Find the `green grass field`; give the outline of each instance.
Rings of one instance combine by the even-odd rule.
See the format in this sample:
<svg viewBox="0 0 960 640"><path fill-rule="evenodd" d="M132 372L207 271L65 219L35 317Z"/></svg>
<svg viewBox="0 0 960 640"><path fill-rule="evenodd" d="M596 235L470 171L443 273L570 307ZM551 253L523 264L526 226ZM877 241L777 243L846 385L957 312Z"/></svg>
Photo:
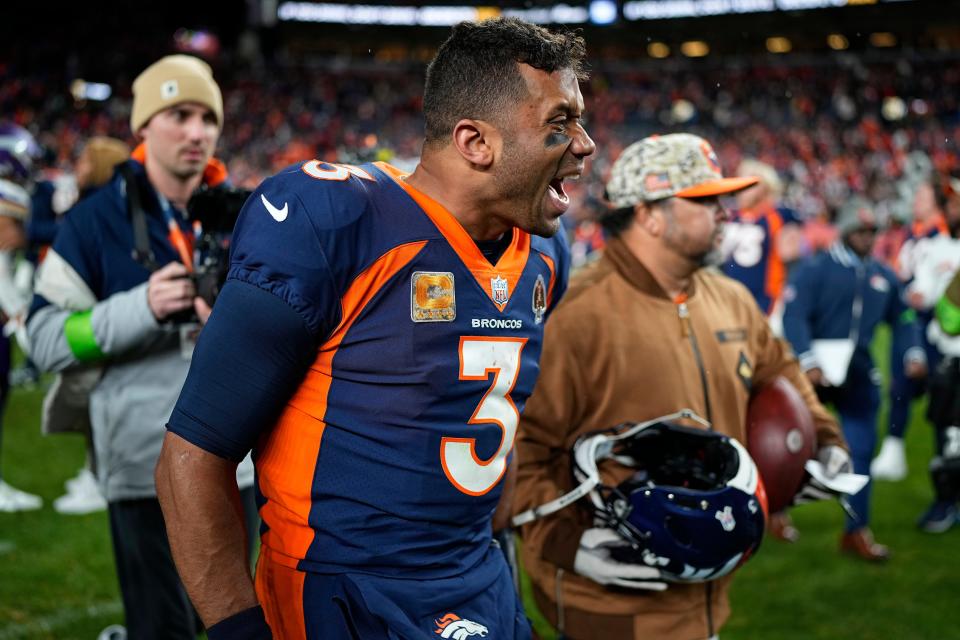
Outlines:
<svg viewBox="0 0 960 640"><path fill-rule="evenodd" d="M877 483L874 494L873 527L879 541L891 545L895 555L887 565L873 566L838 554L837 545L844 515L836 504L807 505L792 512L803 536L794 546L767 539L759 552L738 574L732 596L734 613L722 634L723 640L787 639L868 640L944 640L960 637L957 603L960 596L960 526L940 536L920 533L914 522L932 496L925 468L932 449L932 432L922 417L922 405L915 405L908 435L909 477L901 483ZM4 418L2 461L5 476L14 486L42 495L46 503L40 511L12 514L0 513L0 639L93 639L107 625L123 621L105 513L63 517L52 511L52 500L63 493L63 482L74 475L83 463L83 446L79 436L42 437L38 428L42 391L15 390ZM543 638L554 637L534 613Z"/></svg>

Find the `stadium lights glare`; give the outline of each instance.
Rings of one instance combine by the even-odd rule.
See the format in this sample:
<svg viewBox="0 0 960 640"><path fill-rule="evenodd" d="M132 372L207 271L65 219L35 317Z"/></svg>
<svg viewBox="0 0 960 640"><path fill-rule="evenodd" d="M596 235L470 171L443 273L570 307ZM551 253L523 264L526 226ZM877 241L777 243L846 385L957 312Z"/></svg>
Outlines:
<svg viewBox="0 0 960 640"><path fill-rule="evenodd" d="M907 109L903 100L897 96L889 96L883 99L881 109L881 113L884 118L889 121L895 121L903 119L906 115Z"/></svg>
<svg viewBox="0 0 960 640"><path fill-rule="evenodd" d="M280 4L277 9L277 18L282 21L368 25L416 26L451 26L462 21L474 21L499 16L515 17L539 24L584 24L591 18L587 7L558 4L544 7L524 8L499 8L495 6L408 6L344 4L288 1Z"/></svg>
<svg viewBox="0 0 960 640"><path fill-rule="evenodd" d="M78 103L85 100L102 101L109 99L112 94L112 90L109 84L89 82L80 79L75 79L71 85L71 94Z"/></svg>
<svg viewBox="0 0 960 640"><path fill-rule="evenodd" d="M630 21L734 14L808 10L848 6L858 4L873 4L878 0L631 0L623 3L622 11L624 18Z"/></svg>
<svg viewBox="0 0 960 640"><path fill-rule="evenodd" d="M608 25L614 23L617 18L617 4L612 0L593 0L589 5L589 12L590 20L593 24L600 25Z"/></svg>
<svg viewBox="0 0 960 640"><path fill-rule="evenodd" d="M769 52L778 54L787 53L792 50L792 43L788 38L782 37L771 37L766 39L766 47Z"/></svg>
<svg viewBox="0 0 960 640"><path fill-rule="evenodd" d="M697 114L696 107L688 100L682 98L675 100L671 108L671 117L673 122L677 124L684 124L690 122Z"/></svg>
<svg viewBox="0 0 960 640"><path fill-rule="evenodd" d="M834 50L843 50L848 49L849 43L846 37L841 34L829 34L827 37L827 43L830 48Z"/></svg>
<svg viewBox="0 0 960 640"><path fill-rule="evenodd" d="M660 42L651 42L647 47L647 51L650 56L654 58L660 59L668 57L670 54L670 47L664 43Z"/></svg>
<svg viewBox="0 0 960 640"><path fill-rule="evenodd" d="M875 32L870 35L869 39L871 44L875 47L892 47L896 46L897 42L896 36L892 33L888 32Z"/></svg>
<svg viewBox="0 0 960 640"><path fill-rule="evenodd" d="M687 41L681 44L681 51L685 56L693 58L706 56L709 52L709 47L707 43L703 41Z"/></svg>

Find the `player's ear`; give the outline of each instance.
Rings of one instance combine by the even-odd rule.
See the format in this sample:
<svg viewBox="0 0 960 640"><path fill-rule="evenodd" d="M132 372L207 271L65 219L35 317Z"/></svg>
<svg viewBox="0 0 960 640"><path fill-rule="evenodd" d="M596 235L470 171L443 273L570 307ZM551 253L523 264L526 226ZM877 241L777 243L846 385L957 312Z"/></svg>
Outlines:
<svg viewBox="0 0 960 640"><path fill-rule="evenodd" d="M462 156L469 162L483 168L487 168L493 163L498 136L495 129L485 122L472 119L462 119L455 126L453 132L453 139L454 145Z"/></svg>

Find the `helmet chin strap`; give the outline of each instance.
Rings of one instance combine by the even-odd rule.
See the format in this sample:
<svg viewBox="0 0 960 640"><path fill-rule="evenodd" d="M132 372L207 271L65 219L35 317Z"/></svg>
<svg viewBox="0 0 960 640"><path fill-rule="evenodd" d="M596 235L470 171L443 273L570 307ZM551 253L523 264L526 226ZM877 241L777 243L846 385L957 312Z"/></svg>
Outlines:
<svg viewBox="0 0 960 640"><path fill-rule="evenodd" d="M511 523L514 527L518 527L559 511L591 493L601 483L597 462L612 457L614 443L631 437L649 426L662 422L685 419L694 421L709 429L711 424L690 409L685 408L676 412L639 423L625 425L622 430L595 433L582 441L574 449L574 465L575 475L581 483L571 491L554 500L519 514L512 519Z"/></svg>

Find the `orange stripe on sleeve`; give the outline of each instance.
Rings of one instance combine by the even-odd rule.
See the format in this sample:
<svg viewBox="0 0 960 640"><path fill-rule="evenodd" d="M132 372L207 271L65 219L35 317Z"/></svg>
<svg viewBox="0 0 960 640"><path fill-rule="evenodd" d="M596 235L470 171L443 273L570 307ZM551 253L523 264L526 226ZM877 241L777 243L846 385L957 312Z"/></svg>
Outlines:
<svg viewBox="0 0 960 640"><path fill-rule="evenodd" d="M546 301L547 307L550 308L552 304L552 296L556 281L556 269L554 261L551 257L545 254L541 253L541 257L547 266L550 272L550 279L547 292Z"/></svg>
<svg viewBox="0 0 960 640"><path fill-rule="evenodd" d="M320 348L317 357L262 447L257 459L259 487L267 500L260 515L270 528L263 538L263 544L278 552L273 559L293 566L305 556L315 535L308 519L312 506L312 487L323 434L326 425L324 421L332 378L332 361L349 329L372 299L394 275L413 260L428 242L420 241L397 246L379 258L353 281L341 301L343 319L330 337Z"/></svg>

